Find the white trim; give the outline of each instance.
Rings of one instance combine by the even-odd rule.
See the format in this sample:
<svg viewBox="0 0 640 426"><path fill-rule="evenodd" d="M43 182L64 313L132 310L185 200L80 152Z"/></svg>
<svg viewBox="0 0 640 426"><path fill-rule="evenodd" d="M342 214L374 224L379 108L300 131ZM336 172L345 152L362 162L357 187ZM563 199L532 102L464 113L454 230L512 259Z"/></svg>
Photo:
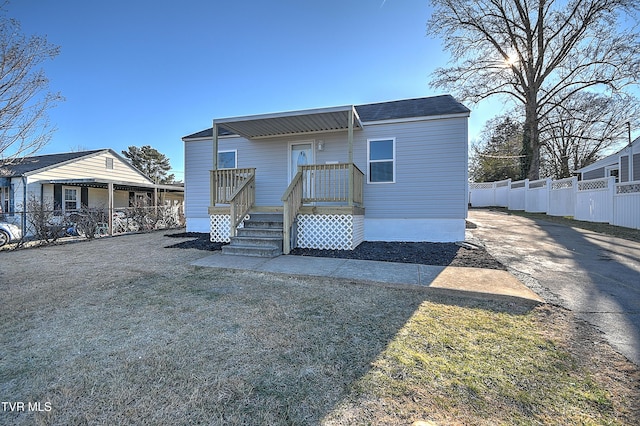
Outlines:
<svg viewBox="0 0 640 426"><path fill-rule="evenodd" d="M451 114L439 115L427 116L413 117L390 119L385 120L369 121L362 121L363 126L366 125L372 125L391 124L412 122L437 120L455 118L466 118L470 116L470 113L458 113L456 114Z"/></svg>
<svg viewBox="0 0 640 426"><path fill-rule="evenodd" d="M234 167L228 168L224 168L220 167L218 158L218 169L223 170L231 169L235 169L238 168L238 154L237 149L234 149L230 150L218 150L218 157L220 153L224 153L233 152L234 154Z"/></svg>
<svg viewBox="0 0 640 426"><path fill-rule="evenodd" d="M210 142L213 140L213 136L203 136L205 137L200 137L192 138L186 137L182 138L182 141L186 143L191 142L200 142L205 141ZM234 138L241 138L241 136L236 134L230 134L228 135L221 135L217 138L219 139Z"/></svg>
<svg viewBox="0 0 640 426"><path fill-rule="evenodd" d="M80 209L81 205L81 188L72 186L62 186L62 209L64 212L71 211L75 211ZM72 200L67 200L66 195L66 190L72 190L75 192L76 196L75 202L76 204L75 208L71 209L67 209L67 204L66 206L67 201L72 202Z"/></svg>
<svg viewBox="0 0 640 426"><path fill-rule="evenodd" d="M241 116L221 118L214 119L213 121L223 127L225 123L230 123L279 118L284 118L296 116L301 116L339 112L347 112L354 109L354 105L344 105L346 106L341 106L300 110L287 111L272 113L261 114Z"/></svg>
<svg viewBox="0 0 640 426"><path fill-rule="evenodd" d="M291 182L295 174L292 169L292 161L291 154L293 145L297 145L310 144L311 146L311 157L308 164L312 165L315 164L315 140L314 139L310 140L293 141L288 143L287 164L288 172L287 179L287 187Z"/></svg>
<svg viewBox="0 0 640 426"><path fill-rule="evenodd" d="M465 237L465 219L403 219L399 218L387 219L364 218L364 241L395 241L418 242L449 242L464 241Z"/></svg>
<svg viewBox="0 0 640 426"><path fill-rule="evenodd" d="M603 177L612 177L612 176L616 178L616 182L620 181L619 180L620 169L619 164L614 164L616 165L605 166L604 168L604 172L605 176ZM619 175L613 175L612 172L617 170L618 174Z"/></svg>
<svg viewBox="0 0 640 426"><path fill-rule="evenodd" d="M396 183L396 137L390 138L375 138L367 139L367 169L366 173L367 177L367 184L391 184ZM392 181L374 182L371 181L370 168L370 163L384 162L388 162L390 159L380 160L370 160L370 142L380 142L382 141L392 141L392 146L393 156L391 159L393 167L392 172Z"/></svg>

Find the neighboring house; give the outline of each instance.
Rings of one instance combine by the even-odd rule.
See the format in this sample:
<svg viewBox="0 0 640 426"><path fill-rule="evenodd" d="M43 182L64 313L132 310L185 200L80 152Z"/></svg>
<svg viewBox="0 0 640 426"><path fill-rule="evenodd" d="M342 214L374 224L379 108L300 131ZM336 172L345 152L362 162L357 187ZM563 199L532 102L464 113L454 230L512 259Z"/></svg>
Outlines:
<svg viewBox="0 0 640 426"><path fill-rule="evenodd" d="M640 137L635 139L632 143L615 153L577 170L574 172L579 176L580 180L588 180L614 176L618 182L640 181Z"/></svg>
<svg viewBox="0 0 640 426"><path fill-rule="evenodd" d="M77 210L82 207L110 209L130 207L138 200L147 200L151 203L171 201L183 202L184 187L173 185L157 185L110 148L98 150L35 156L0 162L0 215L4 221L26 224L23 212L27 201L32 198L42 203L50 203L56 211L63 214Z"/></svg>
<svg viewBox="0 0 640 426"><path fill-rule="evenodd" d="M446 242L464 240L467 209L468 109L449 95L433 97L229 118L213 119L213 127L184 137L185 155L185 212L188 231L210 232L212 241L232 241L244 219L262 212L283 214L284 252L294 247L353 249L362 241L423 241Z"/></svg>

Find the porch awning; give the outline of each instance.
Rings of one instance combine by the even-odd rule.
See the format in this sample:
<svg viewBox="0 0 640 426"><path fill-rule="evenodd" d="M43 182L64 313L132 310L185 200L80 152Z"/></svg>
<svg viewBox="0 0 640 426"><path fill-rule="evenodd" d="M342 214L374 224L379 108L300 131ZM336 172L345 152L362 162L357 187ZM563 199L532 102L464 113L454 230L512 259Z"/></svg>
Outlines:
<svg viewBox="0 0 640 426"><path fill-rule="evenodd" d="M257 115L217 119L212 120L214 124L248 139L256 139L287 135L302 134L349 130L349 115L353 112L353 129L362 129L362 124L354 105L325 108Z"/></svg>
<svg viewBox="0 0 640 426"><path fill-rule="evenodd" d="M105 179L87 178L81 178L79 179L59 179L46 181L46 183L53 184L60 184L72 186L79 186L99 188L107 188L109 183L112 183L115 190L145 191L157 189L161 191L172 192L184 192L184 187L175 185L149 184L133 182L118 181Z"/></svg>

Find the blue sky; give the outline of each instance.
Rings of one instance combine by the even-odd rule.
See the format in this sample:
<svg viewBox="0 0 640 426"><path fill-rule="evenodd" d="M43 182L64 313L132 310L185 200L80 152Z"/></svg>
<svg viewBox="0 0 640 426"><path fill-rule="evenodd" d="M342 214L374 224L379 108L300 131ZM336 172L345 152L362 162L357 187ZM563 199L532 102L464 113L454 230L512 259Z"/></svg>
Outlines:
<svg viewBox="0 0 640 426"><path fill-rule="evenodd" d="M83 149L111 148L119 152L131 145L151 145L169 157L177 179L183 179L183 145L181 137L209 127L213 118L429 96L442 94L428 87L429 75L436 67L445 65L449 57L442 50L440 41L425 36L430 10L425 0L274 0L270 1L122 0L99 1L77 0L13 0L7 7L8 15L19 20L24 33L46 35L49 41L61 47L61 55L43 65L53 91L60 91L66 100L49 112L51 121L58 128L50 144L40 153L52 153ZM471 106L470 138L475 138L487 118L505 111L499 102Z"/></svg>

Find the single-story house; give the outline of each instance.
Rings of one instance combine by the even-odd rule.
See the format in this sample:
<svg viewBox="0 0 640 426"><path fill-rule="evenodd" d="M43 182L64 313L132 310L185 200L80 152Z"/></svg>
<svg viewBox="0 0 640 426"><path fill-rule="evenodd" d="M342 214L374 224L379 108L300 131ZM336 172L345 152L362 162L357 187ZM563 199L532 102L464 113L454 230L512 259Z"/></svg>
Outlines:
<svg viewBox="0 0 640 426"><path fill-rule="evenodd" d="M212 127L183 137L185 153L185 211L187 231L211 233L211 241L231 241L231 246L248 244L238 230L259 213L269 213L282 223L284 253L295 247L338 249L353 249L363 241L419 241L448 242L464 240L468 195L468 118L471 111L449 95L359 105L353 105L227 118L214 118Z"/></svg>
<svg viewBox="0 0 640 426"><path fill-rule="evenodd" d="M640 181L640 136L619 151L615 153L596 161L589 165L575 171L580 180L587 180L596 179L614 176L618 182Z"/></svg>
<svg viewBox="0 0 640 426"><path fill-rule="evenodd" d="M150 179L111 149L96 150L34 156L16 159L0 161L0 216L2 220L22 224L23 230L26 224L23 212L28 200L32 198L41 203L50 203L56 211L65 214L78 210L82 207L112 209L129 207L141 200L149 201L153 205L169 203L182 203L184 198L184 188L180 185L155 185Z"/></svg>

